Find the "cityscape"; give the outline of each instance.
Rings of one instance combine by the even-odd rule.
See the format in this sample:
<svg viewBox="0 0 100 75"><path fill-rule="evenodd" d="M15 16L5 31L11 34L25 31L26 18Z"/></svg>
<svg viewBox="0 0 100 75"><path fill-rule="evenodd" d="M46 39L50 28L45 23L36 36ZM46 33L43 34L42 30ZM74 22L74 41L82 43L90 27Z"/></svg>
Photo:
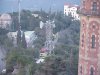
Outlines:
<svg viewBox="0 0 100 75"><path fill-rule="evenodd" d="M35 1L31 0L1 0L0 3L0 75L100 75L100 47L99 43L100 37L99 30L100 32L100 0L71 0L73 1L67 0L61 0L63 1L57 0L39 0Z"/></svg>

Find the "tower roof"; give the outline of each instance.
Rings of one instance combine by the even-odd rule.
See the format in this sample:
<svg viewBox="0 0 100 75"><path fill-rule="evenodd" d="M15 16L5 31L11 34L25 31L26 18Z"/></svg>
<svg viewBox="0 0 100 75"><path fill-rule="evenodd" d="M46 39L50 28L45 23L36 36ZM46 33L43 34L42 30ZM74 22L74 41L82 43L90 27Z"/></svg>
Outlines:
<svg viewBox="0 0 100 75"><path fill-rule="evenodd" d="M100 0L82 0L82 2L80 12L82 14L92 16L90 15L100 16Z"/></svg>

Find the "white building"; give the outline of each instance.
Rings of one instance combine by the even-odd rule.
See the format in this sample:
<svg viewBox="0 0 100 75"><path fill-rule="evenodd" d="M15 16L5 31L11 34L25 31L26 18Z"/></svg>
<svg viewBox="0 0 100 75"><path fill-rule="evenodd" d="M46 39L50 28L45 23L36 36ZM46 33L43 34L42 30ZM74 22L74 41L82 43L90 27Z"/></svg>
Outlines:
<svg viewBox="0 0 100 75"><path fill-rule="evenodd" d="M2 14L0 17L0 28L7 29L9 29L11 27L12 19L10 15L8 14Z"/></svg>
<svg viewBox="0 0 100 75"><path fill-rule="evenodd" d="M41 20L40 22L40 28L42 29L44 25L44 24Z"/></svg>
<svg viewBox="0 0 100 75"><path fill-rule="evenodd" d="M12 41L15 47L16 45L17 47L17 32L10 32L7 34L8 36Z"/></svg>
<svg viewBox="0 0 100 75"><path fill-rule="evenodd" d="M31 14L35 17L39 17L39 15L37 14L33 14L35 13Z"/></svg>
<svg viewBox="0 0 100 75"><path fill-rule="evenodd" d="M35 35L35 31L26 31L25 34L25 38L27 43L27 47L33 47L33 41L38 37Z"/></svg>
<svg viewBox="0 0 100 75"><path fill-rule="evenodd" d="M70 15L76 20L80 20L80 18L77 12L77 11L79 7L80 6L76 5L65 4L64 7L64 14L68 16L69 15Z"/></svg>
<svg viewBox="0 0 100 75"><path fill-rule="evenodd" d="M38 37L35 35L35 31L25 31L24 34L25 32L25 37L27 45L27 47L33 47L33 41ZM10 32L9 31L8 36L13 42L14 46L17 46L17 31L15 32Z"/></svg>
<svg viewBox="0 0 100 75"><path fill-rule="evenodd" d="M35 62L38 64L42 63L46 60L45 59L41 59L43 58L39 59Z"/></svg>

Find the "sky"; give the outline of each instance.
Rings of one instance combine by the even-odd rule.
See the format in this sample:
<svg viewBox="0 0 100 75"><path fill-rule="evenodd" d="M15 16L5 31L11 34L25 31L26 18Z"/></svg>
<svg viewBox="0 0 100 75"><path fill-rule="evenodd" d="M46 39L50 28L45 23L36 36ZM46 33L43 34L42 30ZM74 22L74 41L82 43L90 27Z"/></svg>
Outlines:
<svg viewBox="0 0 100 75"><path fill-rule="evenodd" d="M68 3L80 5L80 0L21 0L21 9L37 10L40 10L41 8L46 11L48 11L51 7L52 11L57 11L58 10L63 11L63 7L65 3ZM18 9L18 0L0 0L0 13L3 13L17 11Z"/></svg>

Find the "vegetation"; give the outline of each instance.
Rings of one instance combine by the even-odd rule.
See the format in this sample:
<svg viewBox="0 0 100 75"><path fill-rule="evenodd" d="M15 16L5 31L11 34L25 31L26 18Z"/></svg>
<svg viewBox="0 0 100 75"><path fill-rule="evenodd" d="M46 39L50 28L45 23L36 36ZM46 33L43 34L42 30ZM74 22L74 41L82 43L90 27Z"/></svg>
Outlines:
<svg viewBox="0 0 100 75"><path fill-rule="evenodd" d="M17 45L20 46L21 44L21 39L22 41L21 34L22 36L21 30L18 30L17 35Z"/></svg>
<svg viewBox="0 0 100 75"><path fill-rule="evenodd" d="M25 37L25 33L23 31L22 38L22 46L23 48L27 48L27 45Z"/></svg>
<svg viewBox="0 0 100 75"><path fill-rule="evenodd" d="M24 74L31 75L67 75L77 75L78 65L78 52L79 42L80 22L76 20L72 20L74 19L70 16L66 16L61 13L63 12L55 12L50 14L45 12L41 10L42 11L36 11L32 12L27 10L23 10L21 13L21 26L22 30L34 30L36 34L38 37L34 42L34 49L28 48L26 50L26 46L25 35L23 34L21 39L21 31L18 31L17 37L17 41L19 46L16 48L9 46L9 44L8 43L7 48L9 49L9 53L8 51L6 60L7 64L7 68L14 67L14 66L18 66L19 70L20 70L18 75L26 75ZM39 23L41 19L44 23L45 22L48 20L55 20L55 26L53 34L54 32L54 34L58 33L58 42L56 44L52 55L45 58L45 62L40 64L36 64L35 58L36 59L40 58L39 57L39 53L41 48L44 47L45 41L46 40L45 35L45 27L42 29L39 28ZM12 13L11 13L13 20L12 26L12 30L10 31L16 31L18 27L17 28L18 22L18 18L17 20L18 13L16 12ZM7 41L6 40L7 36L6 35L8 31L7 32L0 29L3 32L0 32L0 44L5 44L5 42L11 42L11 40ZM33 15L31 14L38 14L38 17L36 17ZM19 43L21 42L22 44ZM3 42L2 40L3 38ZM26 68L27 66L27 70ZM2 35L3 34L5 35Z"/></svg>
<svg viewBox="0 0 100 75"><path fill-rule="evenodd" d="M9 69L12 67L16 66L19 70L19 71L18 75L25 75L26 71L25 73L26 70L25 68L29 66L29 64L31 64L36 61L35 60L33 57L33 50L32 49L18 48L10 48L12 49L8 52L7 56L6 60L7 58L6 62L7 64L6 68ZM24 72L24 73L22 72L23 70ZM29 69L28 67L27 69Z"/></svg>

